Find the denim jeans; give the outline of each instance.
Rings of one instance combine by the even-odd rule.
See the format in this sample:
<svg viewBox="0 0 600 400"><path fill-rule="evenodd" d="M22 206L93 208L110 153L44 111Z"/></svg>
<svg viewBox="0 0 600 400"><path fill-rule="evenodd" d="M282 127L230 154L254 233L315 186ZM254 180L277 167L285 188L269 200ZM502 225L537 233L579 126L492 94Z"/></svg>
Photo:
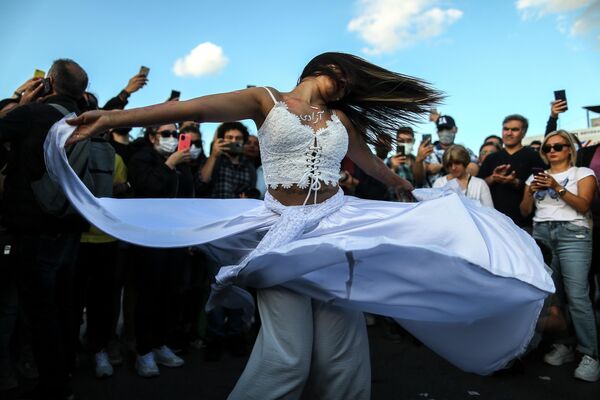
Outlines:
<svg viewBox="0 0 600 400"><path fill-rule="evenodd" d="M597 331L595 317L589 295L589 287L588 276L591 264L592 244L592 234L591 229L567 222L553 221L551 222L539 222L534 224L533 237L540 240L552 249L553 257L551 265L553 272L553 277L557 290L557 294L562 301L567 303L578 345L577 350L594 358L598 357Z"/></svg>

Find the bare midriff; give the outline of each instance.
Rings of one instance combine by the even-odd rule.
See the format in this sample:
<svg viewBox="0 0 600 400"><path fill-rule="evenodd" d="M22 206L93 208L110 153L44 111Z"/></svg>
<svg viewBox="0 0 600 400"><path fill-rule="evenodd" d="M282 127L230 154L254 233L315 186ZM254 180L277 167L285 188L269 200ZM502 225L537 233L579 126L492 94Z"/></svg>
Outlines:
<svg viewBox="0 0 600 400"><path fill-rule="evenodd" d="M271 195L282 204L286 206L294 206L303 205L308 195L309 197L307 202L306 200L306 205L310 205L315 203L314 197L315 195L313 190L309 195L309 189L302 189L293 184L291 188L284 188L280 186L275 189L269 188L268 190ZM321 203L335 195L339 191L339 187L336 185L328 185L321 181L321 186L317 193L317 198L316 203Z"/></svg>

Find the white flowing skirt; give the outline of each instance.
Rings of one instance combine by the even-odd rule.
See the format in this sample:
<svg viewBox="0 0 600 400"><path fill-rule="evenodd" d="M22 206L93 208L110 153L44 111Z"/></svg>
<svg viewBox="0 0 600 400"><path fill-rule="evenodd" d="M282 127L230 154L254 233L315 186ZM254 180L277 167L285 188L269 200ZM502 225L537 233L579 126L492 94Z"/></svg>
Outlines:
<svg viewBox="0 0 600 400"><path fill-rule="evenodd" d="M541 253L533 239L502 214L470 200L447 187L441 190L416 190L420 203L403 203L366 200L346 196L337 210L310 224L293 240L270 249L250 259L235 273L236 284L262 288L279 285L325 302L392 317L434 351L465 371L487 374L501 368L525 351L534 331L545 297L554 291L552 280L545 267ZM238 199L123 199L95 198L80 181L68 165L63 146L73 129L62 121L51 127L45 146L47 169L57 180L74 206L91 223L110 235L135 244L154 247L178 247L199 245L222 265L237 264L254 249L281 217L258 200Z"/></svg>

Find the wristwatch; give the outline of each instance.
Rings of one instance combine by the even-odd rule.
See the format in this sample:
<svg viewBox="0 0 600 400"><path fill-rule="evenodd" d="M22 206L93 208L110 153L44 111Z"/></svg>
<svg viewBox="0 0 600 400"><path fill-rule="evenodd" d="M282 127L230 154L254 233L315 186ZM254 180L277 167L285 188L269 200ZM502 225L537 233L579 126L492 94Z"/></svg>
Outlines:
<svg viewBox="0 0 600 400"><path fill-rule="evenodd" d="M567 190L567 189L563 187L557 191L558 195L561 197L562 197L566 194Z"/></svg>

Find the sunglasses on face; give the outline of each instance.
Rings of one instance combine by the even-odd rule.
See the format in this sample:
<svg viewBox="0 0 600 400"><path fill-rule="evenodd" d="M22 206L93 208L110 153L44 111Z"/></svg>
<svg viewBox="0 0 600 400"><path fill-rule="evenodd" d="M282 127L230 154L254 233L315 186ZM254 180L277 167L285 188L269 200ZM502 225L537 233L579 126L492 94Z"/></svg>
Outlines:
<svg viewBox="0 0 600 400"><path fill-rule="evenodd" d="M191 141L191 145L197 146L195 147L198 148L202 147L203 141L201 140L197 140L195 141Z"/></svg>
<svg viewBox="0 0 600 400"><path fill-rule="evenodd" d="M175 130L166 130L158 132L163 138L174 137L178 137L178 132Z"/></svg>
<svg viewBox="0 0 600 400"><path fill-rule="evenodd" d="M552 149L553 149L558 152L562 151L565 148L569 146L567 144L557 143L558 144L549 145L547 144L541 147L542 152L545 153L550 153Z"/></svg>

